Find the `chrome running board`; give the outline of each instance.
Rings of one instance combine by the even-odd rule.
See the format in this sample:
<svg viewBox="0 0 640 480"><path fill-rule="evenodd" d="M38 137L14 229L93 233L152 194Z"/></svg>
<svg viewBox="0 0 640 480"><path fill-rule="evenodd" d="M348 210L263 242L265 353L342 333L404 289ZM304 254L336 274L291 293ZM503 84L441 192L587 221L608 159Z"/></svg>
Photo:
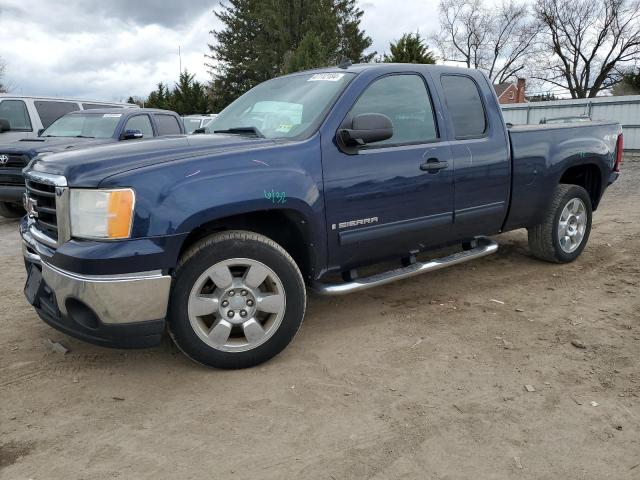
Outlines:
<svg viewBox="0 0 640 480"><path fill-rule="evenodd" d="M492 254L496 252L498 248L498 244L492 240L484 237L476 238L477 245L472 249L455 253L445 257L424 262L417 262L407 266L384 272L345 283L337 284L314 283L314 290L321 295L343 295L387 284L395 281L412 277L417 275L455 265Z"/></svg>

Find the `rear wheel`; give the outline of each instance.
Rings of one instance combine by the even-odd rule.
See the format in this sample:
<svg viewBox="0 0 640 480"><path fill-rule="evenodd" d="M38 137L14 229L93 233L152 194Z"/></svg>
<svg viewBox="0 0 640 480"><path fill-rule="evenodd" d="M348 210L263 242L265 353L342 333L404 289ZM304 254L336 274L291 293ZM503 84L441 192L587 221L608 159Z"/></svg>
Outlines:
<svg viewBox="0 0 640 480"><path fill-rule="evenodd" d="M0 202L0 216L8 218L19 218L25 215L25 211L21 205L17 203L5 202Z"/></svg>
<svg viewBox="0 0 640 480"><path fill-rule="evenodd" d="M196 362L218 368L245 368L264 362L282 351L293 338L303 319L306 301L304 282L296 264L284 249L268 238L251 232L231 231L212 235L192 246L181 260L176 271L169 311L169 327L172 338L182 351Z"/></svg>
<svg viewBox="0 0 640 480"><path fill-rule="evenodd" d="M592 215L591 200L586 190L579 186L562 184L557 186L543 223L528 230L529 247L534 256L543 260L558 263L566 263L575 260L582 252L585 247L589 237L592 221Z"/></svg>

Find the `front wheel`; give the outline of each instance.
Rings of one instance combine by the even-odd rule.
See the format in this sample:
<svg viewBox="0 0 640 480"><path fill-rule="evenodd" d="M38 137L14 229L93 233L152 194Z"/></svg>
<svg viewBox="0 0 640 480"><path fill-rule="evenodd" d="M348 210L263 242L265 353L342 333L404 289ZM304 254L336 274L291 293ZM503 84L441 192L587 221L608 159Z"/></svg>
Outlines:
<svg viewBox="0 0 640 480"><path fill-rule="evenodd" d="M169 309L169 331L175 343L192 360L211 367L233 369L254 366L275 356L288 345L296 333L304 316L306 296L303 278L295 262L281 246L264 236L246 231L230 231L215 234L198 242L184 254L176 270Z"/></svg>
<svg viewBox="0 0 640 480"><path fill-rule="evenodd" d="M556 187L544 221L540 224L528 230L528 237L529 247L534 256L546 261L558 263L567 263L573 261L581 254L587 243L590 233L592 221L592 210L590 196L584 188L576 185L561 184Z"/></svg>

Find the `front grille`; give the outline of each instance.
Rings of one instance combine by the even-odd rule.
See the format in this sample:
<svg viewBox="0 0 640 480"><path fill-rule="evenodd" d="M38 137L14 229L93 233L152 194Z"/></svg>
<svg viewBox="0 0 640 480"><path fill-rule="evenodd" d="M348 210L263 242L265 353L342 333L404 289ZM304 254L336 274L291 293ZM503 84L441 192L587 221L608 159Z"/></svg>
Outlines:
<svg viewBox="0 0 640 480"><path fill-rule="evenodd" d="M57 241L58 239L58 225L56 207L56 199L55 188L53 185L42 183L27 177L26 184L27 194L32 201L35 214L34 222L37 229L48 236Z"/></svg>
<svg viewBox="0 0 640 480"><path fill-rule="evenodd" d="M5 163L0 163L0 169L5 168L24 168L28 164L29 160L29 156L24 154L6 154L9 160ZM1 151L0 155L2 155Z"/></svg>

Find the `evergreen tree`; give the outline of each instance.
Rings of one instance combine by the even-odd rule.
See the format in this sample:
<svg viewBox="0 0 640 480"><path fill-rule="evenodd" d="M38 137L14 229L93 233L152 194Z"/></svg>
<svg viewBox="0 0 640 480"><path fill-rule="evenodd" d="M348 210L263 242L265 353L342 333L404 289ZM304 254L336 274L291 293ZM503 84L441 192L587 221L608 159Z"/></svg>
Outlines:
<svg viewBox="0 0 640 480"><path fill-rule="evenodd" d="M214 112L219 112L230 102L252 87L265 80L271 78L276 55L268 50L257 48L264 45L268 40L257 14L260 6L260 0L229 0L229 5L224 5L220 11L216 11L215 15L225 26L222 30L210 32L218 42L214 45L209 45L210 53L207 57L215 64L209 64L212 75L211 89L213 98L212 105Z"/></svg>
<svg viewBox="0 0 640 480"><path fill-rule="evenodd" d="M156 90L150 93L144 105L150 108L156 108L172 110L181 115L200 114L208 113L208 101L206 89L201 83L195 80L195 75L190 73L185 69L180 75L178 81L171 91L167 85L160 83L158 84ZM130 97L128 103L135 103L140 105L143 102L137 101Z"/></svg>
<svg viewBox="0 0 640 480"><path fill-rule="evenodd" d="M618 84L613 87L613 95L619 96L620 95L636 95L640 94L640 70L636 71L629 71L623 74L622 79Z"/></svg>
<svg viewBox="0 0 640 480"><path fill-rule="evenodd" d="M216 40L216 44L210 44L209 65L212 75L211 87L213 100L213 111L219 111L249 89L261 82L283 73L330 64L335 64L344 56L355 62L371 61L373 54L365 55L364 51L373 43L360 27L363 12L356 6L356 0L229 0L216 14L224 26L222 30L210 32Z"/></svg>
<svg viewBox="0 0 640 480"><path fill-rule="evenodd" d="M168 86L167 86L161 82L157 84L157 89L151 92L146 102L145 101L145 106L149 108L170 109L170 92Z"/></svg>
<svg viewBox="0 0 640 480"><path fill-rule="evenodd" d="M338 34L339 41L338 60L345 58L350 60L355 63L368 63L372 61L377 52L372 52L368 54L363 53L372 45L372 40L364 31L360 29L360 23L364 12L356 6L355 0L343 0L336 2L338 16Z"/></svg>
<svg viewBox="0 0 640 480"><path fill-rule="evenodd" d="M139 107L143 107L145 106L143 100L142 100L138 97L131 96L127 99L127 103L132 104L138 105Z"/></svg>
<svg viewBox="0 0 640 480"><path fill-rule="evenodd" d="M405 33L398 41L390 44L390 55L385 54L383 61L387 63L406 63L429 64L435 64L435 56L428 50L428 46L425 45L424 40L419 33Z"/></svg>
<svg viewBox="0 0 640 480"><path fill-rule="evenodd" d="M284 73L289 73L326 66L329 61L329 53L322 43L320 37L314 32L308 32L303 38L298 47L294 52L289 52L285 60Z"/></svg>
<svg viewBox="0 0 640 480"><path fill-rule="evenodd" d="M203 114L207 112L207 97L204 87L199 82L195 80L195 75L189 73L186 69L179 75L179 80L176 84L170 95L168 102L172 110L181 115L198 114Z"/></svg>

